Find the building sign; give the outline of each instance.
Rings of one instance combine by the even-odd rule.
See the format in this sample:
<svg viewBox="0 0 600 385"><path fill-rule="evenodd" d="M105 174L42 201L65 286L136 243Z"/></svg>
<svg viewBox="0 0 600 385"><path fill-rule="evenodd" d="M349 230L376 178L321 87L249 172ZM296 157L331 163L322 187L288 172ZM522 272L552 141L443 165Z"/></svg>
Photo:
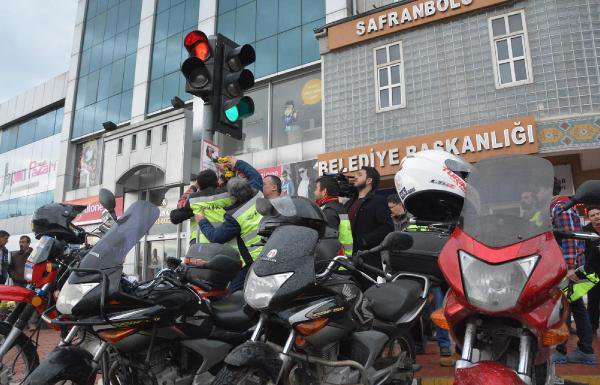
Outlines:
<svg viewBox="0 0 600 385"><path fill-rule="evenodd" d="M75 172L73 182L73 188L78 189L98 185L100 182L100 178L102 154L102 144L101 139L94 139L77 145L76 152L76 157Z"/></svg>
<svg viewBox="0 0 600 385"><path fill-rule="evenodd" d="M102 215L105 209L99 202L99 196L88 197L65 202L66 204L77 205L84 205L88 207L78 216L74 219L73 223L77 225L84 225L102 222ZM123 213L123 197L116 197L116 203L115 212L119 218Z"/></svg>
<svg viewBox="0 0 600 385"><path fill-rule="evenodd" d="M27 196L44 192L54 190L56 183L57 168L60 143L60 135L55 135L7 152L0 155L0 201Z"/></svg>
<svg viewBox="0 0 600 385"><path fill-rule="evenodd" d="M259 169L257 171L261 174L262 178L264 178L269 175L273 175L281 178L282 170L282 166L280 165L276 166Z"/></svg>
<svg viewBox="0 0 600 385"><path fill-rule="evenodd" d="M536 125L534 117L530 116L462 129L451 130L424 136L414 137L341 151L328 153L319 155L318 170L319 174L341 172L356 172L363 166L372 166L377 168L382 175L393 175L398 169L402 158L408 154L423 150L434 149L445 150L459 156L468 161L475 162L492 155L513 154L529 154L538 152L538 143Z"/></svg>
<svg viewBox="0 0 600 385"><path fill-rule="evenodd" d="M391 8L343 23L328 27L328 49L335 49L359 42L379 37L436 21L507 2L506 0L417 0Z"/></svg>

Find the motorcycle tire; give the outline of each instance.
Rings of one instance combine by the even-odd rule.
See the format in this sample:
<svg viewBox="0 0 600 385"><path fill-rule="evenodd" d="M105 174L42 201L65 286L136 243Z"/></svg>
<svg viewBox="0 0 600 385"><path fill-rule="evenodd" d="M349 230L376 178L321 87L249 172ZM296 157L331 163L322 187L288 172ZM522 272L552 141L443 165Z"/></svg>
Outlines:
<svg viewBox="0 0 600 385"><path fill-rule="evenodd" d="M56 360L50 359L45 359L30 375L25 385L52 385L56 384L83 385L92 385L95 383L96 375L90 375L91 361L91 356L85 359L86 361L81 365L67 363L53 362Z"/></svg>
<svg viewBox="0 0 600 385"><path fill-rule="evenodd" d="M13 364L10 359L17 353L23 360L25 365L25 369L22 373L19 369L17 374L14 367L10 377L10 382L21 383L39 364L39 357L36 349L30 338L26 334L21 334L16 340L13 347L7 353L3 359L3 365ZM4 322L0 322L0 340L3 342L12 329L12 325L8 324ZM15 379L14 379L15 373L19 376ZM11 350L15 352L15 354L11 354Z"/></svg>
<svg viewBox="0 0 600 385"><path fill-rule="evenodd" d="M239 385L274 385L273 381L270 378L263 370L253 367L236 367L229 365L227 365L221 369L213 381L211 385L230 385L234 384Z"/></svg>

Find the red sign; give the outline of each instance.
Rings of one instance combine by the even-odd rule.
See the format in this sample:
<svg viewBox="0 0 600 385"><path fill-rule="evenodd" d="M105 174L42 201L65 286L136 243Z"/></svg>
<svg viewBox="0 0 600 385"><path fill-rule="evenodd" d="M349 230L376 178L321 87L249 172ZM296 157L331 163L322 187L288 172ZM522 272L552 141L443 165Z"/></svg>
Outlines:
<svg viewBox="0 0 600 385"><path fill-rule="evenodd" d="M102 214L104 210L103 206L100 204L98 195L91 197L83 198L65 202L66 204L79 205L86 205L87 207L81 214L74 219L73 223L77 225L89 224L94 223L98 223L102 221ZM116 197L116 205L115 210L118 218L123 214L123 197Z"/></svg>
<svg viewBox="0 0 600 385"><path fill-rule="evenodd" d="M278 177L281 177L282 171L282 166L276 166L272 167L269 167L256 170L261 174L263 178L267 176L268 175L274 175Z"/></svg>

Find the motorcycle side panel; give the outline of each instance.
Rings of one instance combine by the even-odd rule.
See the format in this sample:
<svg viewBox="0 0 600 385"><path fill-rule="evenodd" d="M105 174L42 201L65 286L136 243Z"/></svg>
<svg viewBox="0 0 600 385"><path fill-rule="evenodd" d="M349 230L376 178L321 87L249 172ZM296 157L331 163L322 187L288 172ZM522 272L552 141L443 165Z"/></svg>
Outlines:
<svg viewBox="0 0 600 385"><path fill-rule="evenodd" d="M211 369L215 365L224 360L227 355L232 348L232 346L226 343L220 341L205 339L197 339L193 340L188 340L182 341L182 345L202 356L203 360L202 364L198 372L203 373Z"/></svg>
<svg viewBox="0 0 600 385"><path fill-rule="evenodd" d="M282 363L277 352L276 352L264 342L256 341L257 342L249 341L235 348L225 359L225 363L238 367L249 366L258 367L264 370L270 377L273 381L277 380Z"/></svg>
<svg viewBox="0 0 600 385"><path fill-rule="evenodd" d="M12 285L0 285L0 300L5 301L10 301L26 303L30 303L35 294L32 290L23 287Z"/></svg>
<svg viewBox="0 0 600 385"><path fill-rule="evenodd" d="M490 361L484 361L469 368L457 369L455 373L454 385L526 385L526 383L520 379L516 372L496 362Z"/></svg>
<svg viewBox="0 0 600 385"><path fill-rule="evenodd" d="M343 345L344 353L346 355L352 360L357 361L365 367L371 367L388 340L387 335L378 331L372 330L357 332L352 335L349 342Z"/></svg>

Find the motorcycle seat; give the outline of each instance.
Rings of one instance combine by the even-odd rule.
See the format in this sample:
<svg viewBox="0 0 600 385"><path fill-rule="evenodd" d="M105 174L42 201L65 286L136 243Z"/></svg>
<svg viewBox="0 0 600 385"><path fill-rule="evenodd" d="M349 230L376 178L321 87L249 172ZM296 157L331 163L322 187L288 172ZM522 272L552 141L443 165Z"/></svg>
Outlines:
<svg viewBox="0 0 600 385"><path fill-rule="evenodd" d="M406 313L414 309L416 305L420 302L420 296L422 293L423 287L422 283L409 279L405 279L377 286L373 286L366 290L364 295L368 302L368 308L377 319L391 323L395 323Z"/></svg>
<svg viewBox="0 0 600 385"><path fill-rule="evenodd" d="M214 324L226 330L239 332L247 330L254 325L255 322L244 312L244 307L245 303L243 295L243 291L237 291L227 297L212 302L211 306Z"/></svg>

